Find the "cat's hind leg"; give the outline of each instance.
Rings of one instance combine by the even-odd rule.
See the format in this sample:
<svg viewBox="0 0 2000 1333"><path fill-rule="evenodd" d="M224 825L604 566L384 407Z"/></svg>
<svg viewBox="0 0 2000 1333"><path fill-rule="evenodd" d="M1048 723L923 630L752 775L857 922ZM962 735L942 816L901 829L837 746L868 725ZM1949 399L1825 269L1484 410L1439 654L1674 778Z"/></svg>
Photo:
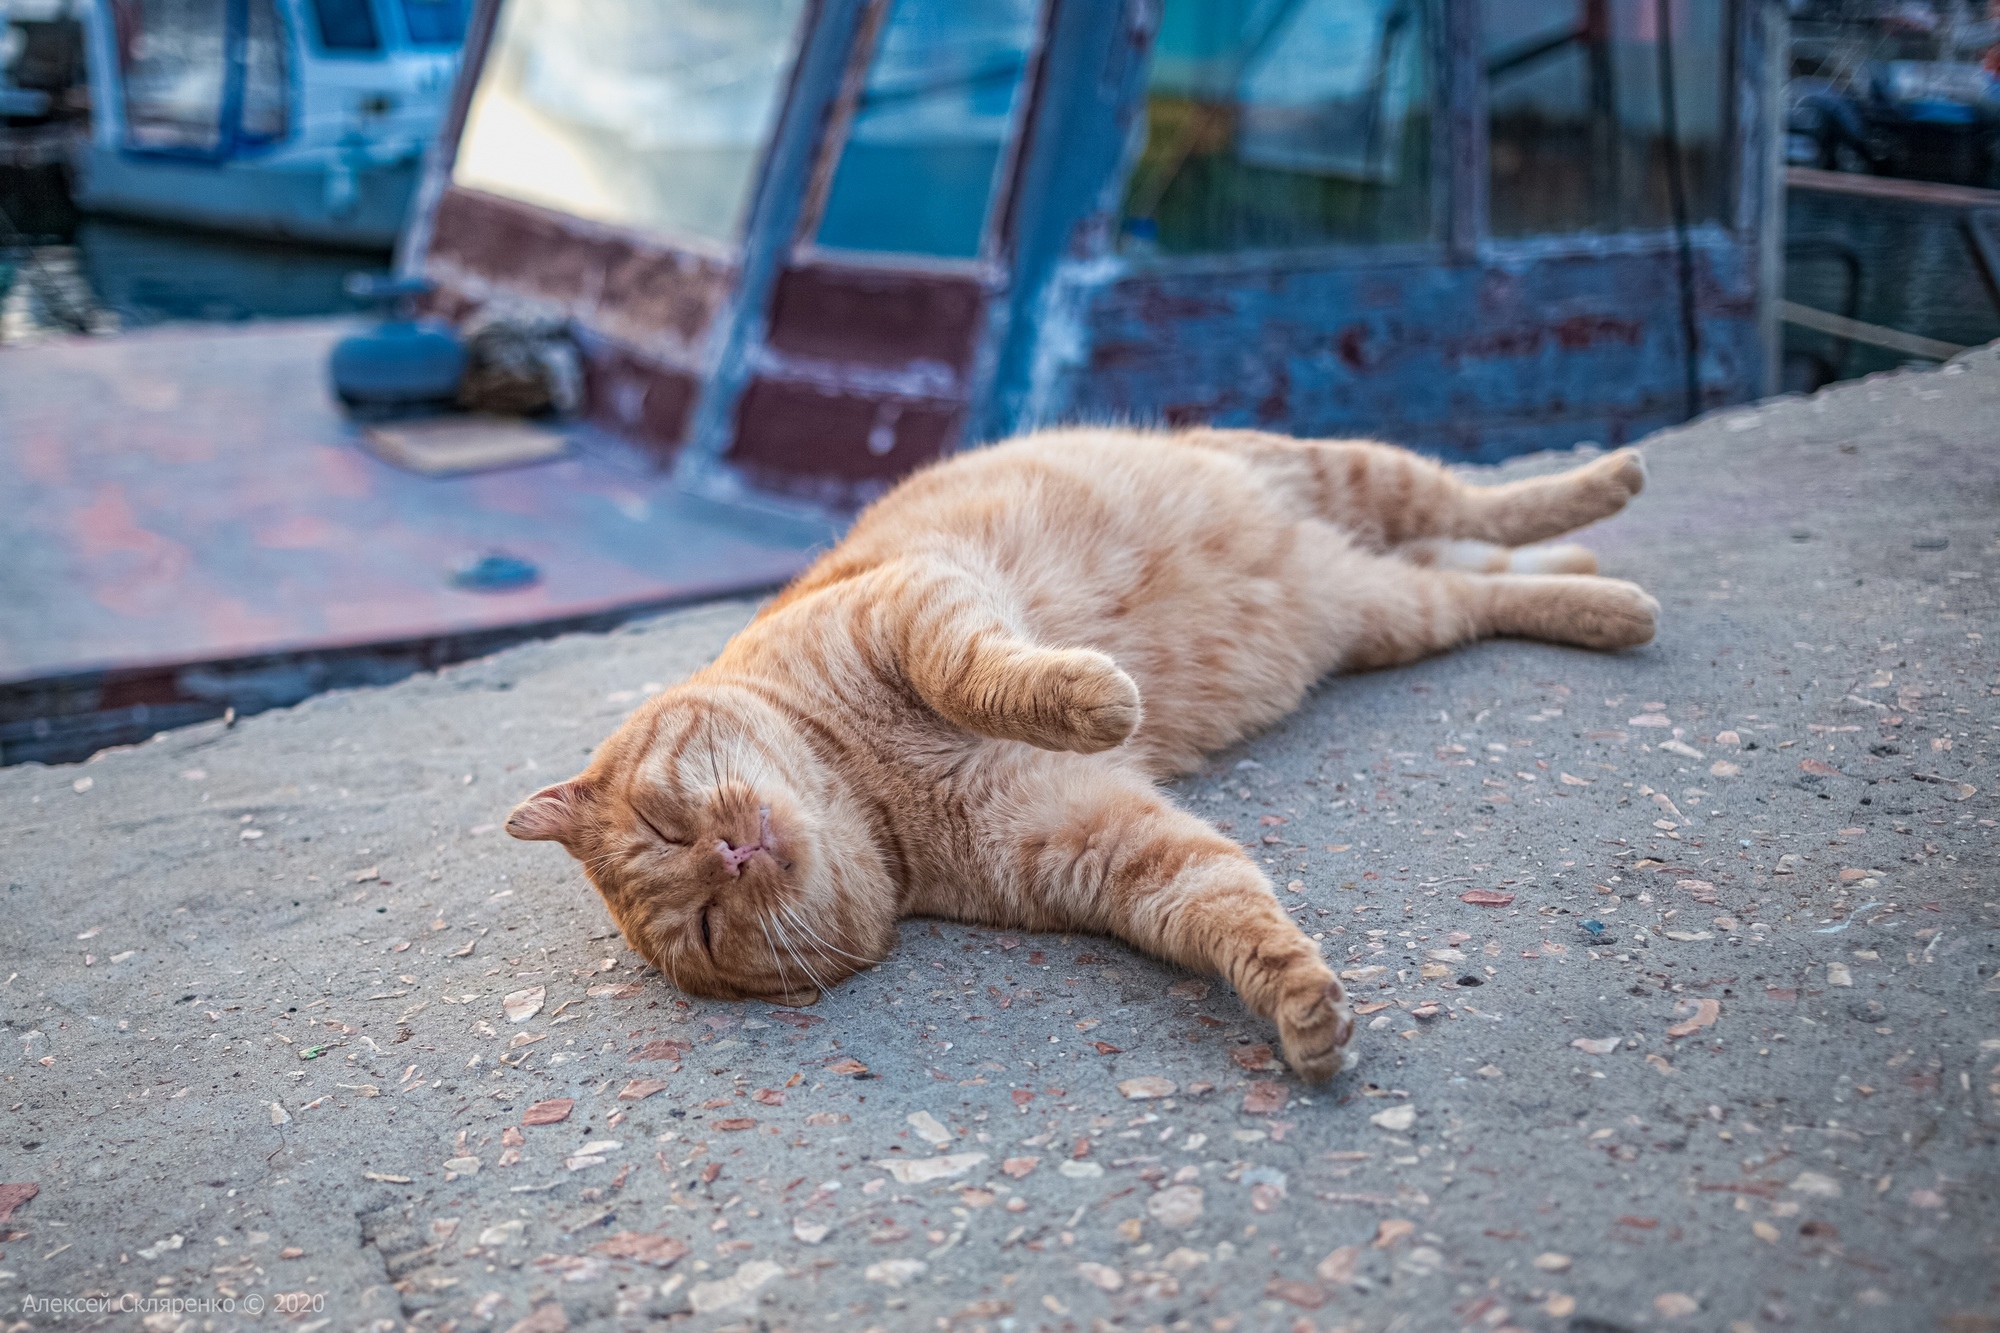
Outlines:
<svg viewBox="0 0 2000 1333"><path fill-rule="evenodd" d="M1403 664L1471 642L1489 637L1516 637L1602 649L1617 649L1646 643L1655 636L1658 602L1632 582L1577 574L1476 573L1447 568L1427 568L1392 555L1377 555L1351 549L1301 563L1314 580L1324 638L1320 655L1328 670L1367 670Z"/></svg>
<svg viewBox="0 0 2000 1333"><path fill-rule="evenodd" d="M1339 1070L1353 1029L1343 990L1315 946L1285 914L1268 881L1242 849L1202 820L1174 806L1150 786L1109 763L1038 755L1010 777L1007 801L985 817L992 859L994 892L1017 900L994 904L987 919L1010 920L1023 928L1092 930L1117 936L1145 951L1230 982L1252 1011L1275 1023L1287 1063L1304 1078L1322 1082Z"/></svg>
<svg viewBox="0 0 2000 1333"><path fill-rule="evenodd" d="M1463 483L1460 499L1449 536L1482 540L1517 548L1550 540L1620 512L1644 487L1647 472L1637 449L1623 448L1562 472L1483 487Z"/></svg>
<svg viewBox="0 0 2000 1333"><path fill-rule="evenodd" d="M1472 485L1436 462L1400 448L1369 441L1311 441L1252 431L1198 430L1179 437L1189 444L1229 452L1247 461L1267 483L1296 498L1313 514L1338 526L1364 548L1381 551L1423 539L1474 540L1512 548L1547 541L1619 512L1643 488L1647 474L1637 449L1621 449L1564 472L1489 486Z"/></svg>

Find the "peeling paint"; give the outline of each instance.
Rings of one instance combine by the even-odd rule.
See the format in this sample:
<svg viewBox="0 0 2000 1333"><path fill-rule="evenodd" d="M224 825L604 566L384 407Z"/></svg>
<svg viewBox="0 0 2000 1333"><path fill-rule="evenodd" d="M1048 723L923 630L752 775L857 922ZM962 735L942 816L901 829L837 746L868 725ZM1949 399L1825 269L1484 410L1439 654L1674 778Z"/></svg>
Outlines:
<svg viewBox="0 0 2000 1333"><path fill-rule="evenodd" d="M1684 418L1689 408L1677 237L1661 230L1497 240L1486 233L1477 5L1445 5L1437 154L1444 239L1385 246L1164 257L1121 254L1120 206L1145 119L1147 62L1159 12L1153 0L1052 6L1026 126L1002 195L1011 202L976 264L802 246L800 205L763 204L739 251L725 257L448 188L435 203L430 268L472 300L506 293L557 304L599 341L656 377L641 403L591 404L594 417L670 450L686 433L694 454L796 496L851 505L939 453L1053 422L1082 419L1253 426L1307 435L1376 435L1455 458L1495 460L1526 450L1629 439ZM1731 224L1693 227L1696 410L1755 398L1768 375L1769 247L1761 204L1775 122L1752 96L1734 146L1738 197ZM805 200L836 158L847 117L833 112L868 31L861 0L829 0L810 30L789 101L794 112L767 168ZM1731 5L1739 87L1760 88L1770 56L1754 5ZM630 397L633 374L599 368L591 392Z"/></svg>

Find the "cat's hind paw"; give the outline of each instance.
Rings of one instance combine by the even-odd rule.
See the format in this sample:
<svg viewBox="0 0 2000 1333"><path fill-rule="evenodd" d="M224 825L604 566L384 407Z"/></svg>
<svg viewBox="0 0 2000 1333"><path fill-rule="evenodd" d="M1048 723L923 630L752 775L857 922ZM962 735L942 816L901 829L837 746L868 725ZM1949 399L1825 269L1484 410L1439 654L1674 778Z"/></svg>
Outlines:
<svg viewBox="0 0 2000 1333"><path fill-rule="evenodd" d="M1617 450L1558 478L1569 483L1569 490L1557 502L1563 516L1560 531L1570 531L1618 513L1644 488L1647 478L1646 468L1639 450L1630 447Z"/></svg>
<svg viewBox="0 0 2000 1333"><path fill-rule="evenodd" d="M1288 1065L1302 1078L1313 1083L1325 1082L1346 1067L1345 1052L1353 1033L1352 1019L1341 983L1322 969L1319 975L1291 990L1279 1003L1274 1016Z"/></svg>
<svg viewBox="0 0 2000 1333"><path fill-rule="evenodd" d="M1643 457L1637 448L1626 447L1617 450L1586 466L1586 474L1610 492L1622 492L1624 500L1637 495L1643 490L1647 480L1647 472Z"/></svg>
<svg viewBox="0 0 2000 1333"><path fill-rule="evenodd" d="M1656 636L1660 603L1636 584L1616 579L1595 579L1579 583L1571 592L1564 639L1587 648L1613 650L1647 644Z"/></svg>

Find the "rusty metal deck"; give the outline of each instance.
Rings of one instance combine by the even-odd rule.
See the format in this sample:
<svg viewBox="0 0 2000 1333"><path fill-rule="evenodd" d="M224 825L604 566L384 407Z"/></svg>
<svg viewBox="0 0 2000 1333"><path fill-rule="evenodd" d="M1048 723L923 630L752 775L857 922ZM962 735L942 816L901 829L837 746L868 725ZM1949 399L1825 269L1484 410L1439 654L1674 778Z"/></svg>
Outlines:
<svg viewBox="0 0 2000 1333"><path fill-rule="evenodd" d="M832 532L809 522L740 511L684 495L641 461L587 441L567 460L443 481L404 473L365 454L325 388L325 354L350 324L319 321L212 328L171 327L108 340L65 340L0 354L0 691L21 692L31 682L93 680L115 686L97 705L251 703L160 681L198 663L288 661L458 640L490 647L500 637L616 618L639 609L772 586L789 577ZM455 566L494 549L534 562L542 580L515 592L472 592L451 585ZM0 737L8 758L26 757ZM417 651L419 666L441 654Z"/></svg>

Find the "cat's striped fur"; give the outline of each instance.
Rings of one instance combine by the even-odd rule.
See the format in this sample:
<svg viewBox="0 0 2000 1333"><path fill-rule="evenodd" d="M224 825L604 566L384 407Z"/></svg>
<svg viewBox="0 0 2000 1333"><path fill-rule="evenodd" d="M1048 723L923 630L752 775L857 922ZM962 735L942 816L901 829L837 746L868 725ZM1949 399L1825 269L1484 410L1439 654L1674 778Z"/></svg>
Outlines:
<svg viewBox="0 0 2000 1333"><path fill-rule="evenodd" d="M1521 550L1618 511L1644 484L1638 454L1621 450L1559 475L1473 488L1417 455L1375 443L1303 442L1247 431L1197 430L1163 435L1108 428L1051 431L956 457L911 477L861 516L847 537L761 612L709 667L636 710L579 777L530 797L507 823L515 837L559 839L582 861L630 943L688 993L800 1003L887 953L898 917L929 915L1029 931L1101 932L1227 981L1278 1028L1288 1062L1308 1079L1331 1075L1352 1032L1340 985L1241 846L1163 796L1157 783L1287 714L1326 672L1393 666L1485 636L1510 635L1612 650L1651 639L1658 603L1632 583L1592 576L1596 561L1578 546Z"/></svg>

